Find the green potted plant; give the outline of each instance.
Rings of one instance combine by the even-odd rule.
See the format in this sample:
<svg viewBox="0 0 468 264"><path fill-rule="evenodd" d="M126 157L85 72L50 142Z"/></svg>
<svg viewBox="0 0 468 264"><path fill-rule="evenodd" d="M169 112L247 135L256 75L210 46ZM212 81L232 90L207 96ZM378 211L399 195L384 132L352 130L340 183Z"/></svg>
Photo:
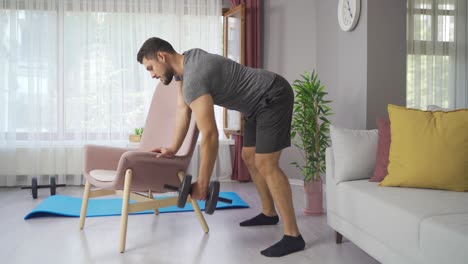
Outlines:
<svg viewBox="0 0 468 264"><path fill-rule="evenodd" d="M143 133L144 128L135 128L134 133L129 136L129 141L132 142L140 142L141 138L141 137Z"/></svg>
<svg viewBox="0 0 468 264"><path fill-rule="evenodd" d="M293 81L293 87L295 94L294 111L292 119L292 124L291 135L293 144L298 148L301 153L304 160L302 164L295 162L291 162L302 172L304 183L304 189L306 197L306 207L302 210L306 215L323 214L322 199L322 184L321 173L325 173L325 151L329 144L329 127L330 123L328 116L332 115L331 108L327 105L332 102L324 98L328 94L318 78L317 74L314 69L311 74L305 72L300 79Z"/></svg>

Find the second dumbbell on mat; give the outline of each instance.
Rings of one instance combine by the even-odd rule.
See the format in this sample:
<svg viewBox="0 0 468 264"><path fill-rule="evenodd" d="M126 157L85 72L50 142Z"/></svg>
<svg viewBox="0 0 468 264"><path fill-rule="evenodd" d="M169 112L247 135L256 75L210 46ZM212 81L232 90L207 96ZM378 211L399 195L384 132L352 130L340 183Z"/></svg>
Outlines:
<svg viewBox="0 0 468 264"><path fill-rule="evenodd" d="M55 195L56 193L56 188L66 186L65 184L56 184L56 179L55 177L51 177L50 180L50 185L38 185L37 178L38 177L32 177L31 184L31 186L25 186L20 188L23 189L31 189L32 195L34 199L36 199L38 195L38 189L43 188L50 188L50 193L51 195Z"/></svg>

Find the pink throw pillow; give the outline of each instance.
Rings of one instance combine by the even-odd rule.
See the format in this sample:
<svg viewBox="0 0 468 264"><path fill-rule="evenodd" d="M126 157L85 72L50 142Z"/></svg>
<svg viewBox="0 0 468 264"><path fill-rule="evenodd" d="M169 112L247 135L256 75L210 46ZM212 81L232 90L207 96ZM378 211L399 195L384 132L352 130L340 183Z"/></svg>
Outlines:
<svg viewBox="0 0 468 264"><path fill-rule="evenodd" d="M373 175L368 181L375 182L380 182L387 176L388 172L387 168L389 163L389 152L391 140L390 125L390 120L387 118L377 118L376 122L378 127L378 139L377 154L376 163Z"/></svg>

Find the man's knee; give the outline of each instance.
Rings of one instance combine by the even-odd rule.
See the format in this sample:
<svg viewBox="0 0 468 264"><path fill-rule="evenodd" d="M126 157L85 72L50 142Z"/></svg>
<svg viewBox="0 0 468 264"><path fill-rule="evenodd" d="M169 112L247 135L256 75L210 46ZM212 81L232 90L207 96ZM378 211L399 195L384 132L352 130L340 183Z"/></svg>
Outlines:
<svg viewBox="0 0 468 264"><path fill-rule="evenodd" d="M242 158L244 162L248 168L253 168L255 165L255 148L253 147L244 147L242 150Z"/></svg>
<svg viewBox="0 0 468 264"><path fill-rule="evenodd" d="M273 159L262 157L255 157L255 166L260 173L263 177L267 177L273 173L278 167L277 161L276 161Z"/></svg>

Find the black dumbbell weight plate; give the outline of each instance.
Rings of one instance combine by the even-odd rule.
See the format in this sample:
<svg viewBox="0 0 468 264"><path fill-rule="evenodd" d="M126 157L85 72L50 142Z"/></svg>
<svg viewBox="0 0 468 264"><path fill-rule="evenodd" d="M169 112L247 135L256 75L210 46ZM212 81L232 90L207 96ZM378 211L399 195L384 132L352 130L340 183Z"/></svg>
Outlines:
<svg viewBox="0 0 468 264"><path fill-rule="evenodd" d="M38 186L37 179L36 177L32 177L32 182L31 187L32 195L34 199L37 199L38 193Z"/></svg>
<svg viewBox="0 0 468 264"><path fill-rule="evenodd" d="M180 188L179 193L177 204L178 207L180 208L184 208L187 201L188 196L191 188L191 179L192 179L191 175L186 175L184 179Z"/></svg>
<svg viewBox="0 0 468 264"><path fill-rule="evenodd" d="M214 182L210 182L208 192L206 201L205 206L205 213L210 215L213 214L216 209L219 194L220 186L220 185L218 181L212 181Z"/></svg>
<svg viewBox="0 0 468 264"><path fill-rule="evenodd" d="M50 180L50 191L51 195L55 195L56 193L56 179L55 177L51 177Z"/></svg>

